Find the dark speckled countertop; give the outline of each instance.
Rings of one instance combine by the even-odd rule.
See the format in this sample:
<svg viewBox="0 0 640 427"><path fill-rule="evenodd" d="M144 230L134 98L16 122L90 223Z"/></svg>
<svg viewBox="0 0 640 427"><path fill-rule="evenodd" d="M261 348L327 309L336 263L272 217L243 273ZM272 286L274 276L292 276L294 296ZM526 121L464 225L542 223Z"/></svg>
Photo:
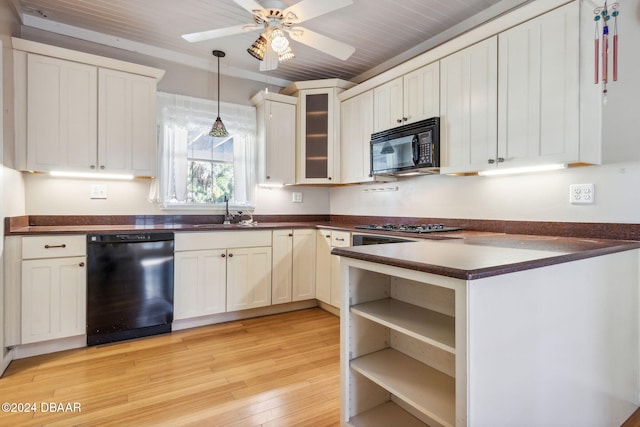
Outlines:
<svg viewBox="0 0 640 427"><path fill-rule="evenodd" d="M400 243L343 248L333 248L332 253L336 255L429 273L467 280L473 280L530 269L640 248L640 242L599 239L589 239L547 236L513 235L493 233L462 233L459 239L450 239L434 241L428 240L406 243Z"/></svg>
<svg viewBox="0 0 640 427"><path fill-rule="evenodd" d="M408 238L418 238L418 242L400 243L342 248L335 248L331 251L337 255L451 277L470 280L640 248L640 224L551 223L410 218L387 218L316 215L258 216L256 226L222 225L222 216L37 216L5 218L5 235L10 236L166 231L187 232L284 229L291 228L323 228L361 233L384 234ZM437 223L444 222L448 225L462 227L462 231L444 232L419 235L355 229L355 225L375 222Z"/></svg>

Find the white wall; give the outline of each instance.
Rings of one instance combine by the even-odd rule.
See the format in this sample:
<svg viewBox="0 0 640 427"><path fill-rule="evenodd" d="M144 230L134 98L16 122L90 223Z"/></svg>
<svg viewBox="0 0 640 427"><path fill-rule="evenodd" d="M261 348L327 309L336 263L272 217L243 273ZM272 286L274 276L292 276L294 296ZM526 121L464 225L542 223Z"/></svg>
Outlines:
<svg viewBox="0 0 640 427"><path fill-rule="evenodd" d="M207 214L219 214L219 211L206 211L162 210L157 203L149 203L150 180L142 179L131 181L111 181L52 178L44 174L33 174L25 173L26 199L26 210L29 215L136 215ZM325 188L301 187L296 186L279 189L259 189L256 199L257 207L253 214L327 214L329 210L329 190ZM91 185L99 183L107 185L107 200L89 199ZM291 203L291 191L303 192L303 203Z"/></svg>
<svg viewBox="0 0 640 427"><path fill-rule="evenodd" d="M636 190L640 179L640 162L633 162L599 166L580 167L563 170L533 174L489 177L426 176L409 178L393 183L338 187L331 189L331 214L348 215L401 216L437 218L453 218L542 221L640 223L640 192ZM569 203L569 184L595 183L595 203L591 205L573 205ZM371 191L371 189L396 187L398 191Z"/></svg>

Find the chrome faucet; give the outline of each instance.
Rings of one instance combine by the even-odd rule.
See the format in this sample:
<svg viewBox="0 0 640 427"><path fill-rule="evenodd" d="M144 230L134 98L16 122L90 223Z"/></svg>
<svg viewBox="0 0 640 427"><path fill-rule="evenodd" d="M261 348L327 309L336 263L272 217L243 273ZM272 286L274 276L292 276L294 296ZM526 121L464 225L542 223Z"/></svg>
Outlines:
<svg viewBox="0 0 640 427"><path fill-rule="evenodd" d="M229 212L229 208L228 206L229 200L227 196L226 195L224 200L225 202L225 215L223 224L231 224L231 220L233 219L233 214L232 216Z"/></svg>

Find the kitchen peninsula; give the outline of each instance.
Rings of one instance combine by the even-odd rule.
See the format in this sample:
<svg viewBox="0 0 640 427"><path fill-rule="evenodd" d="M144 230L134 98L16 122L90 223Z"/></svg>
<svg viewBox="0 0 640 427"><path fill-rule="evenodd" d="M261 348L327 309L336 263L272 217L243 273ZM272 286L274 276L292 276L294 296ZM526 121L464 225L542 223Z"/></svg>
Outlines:
<svg viewBox="0 0 640 427"><path fill-rule="evenodd" d="M368 425L370 419L403 419L402 425L447 425L507 426L520 425L578 425L585 426L620 425L637 408L639 390L638 355L638 321L639 243L537 236L487 235L457 239L350 248L335 248L332 253L341 257L343 290L342 306L350 311L341 315L342 422L351 425Z"/></svg>

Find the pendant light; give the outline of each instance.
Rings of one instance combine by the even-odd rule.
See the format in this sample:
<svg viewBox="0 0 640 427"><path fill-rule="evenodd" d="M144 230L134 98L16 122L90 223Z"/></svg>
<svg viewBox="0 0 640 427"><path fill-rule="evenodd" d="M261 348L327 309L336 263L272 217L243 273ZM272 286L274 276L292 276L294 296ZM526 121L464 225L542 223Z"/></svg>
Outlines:
<svg viewBox="0 0 640 427"><path fill-rule="evenodd" d="M218 85L218 95L217 99L218 105L218 114L209 135L213 137L225 137L229 135L220 117L220 58L225 56L225 52L218 50L213 50L212 54L218 58L218 71L217 75Z"/></svg>

